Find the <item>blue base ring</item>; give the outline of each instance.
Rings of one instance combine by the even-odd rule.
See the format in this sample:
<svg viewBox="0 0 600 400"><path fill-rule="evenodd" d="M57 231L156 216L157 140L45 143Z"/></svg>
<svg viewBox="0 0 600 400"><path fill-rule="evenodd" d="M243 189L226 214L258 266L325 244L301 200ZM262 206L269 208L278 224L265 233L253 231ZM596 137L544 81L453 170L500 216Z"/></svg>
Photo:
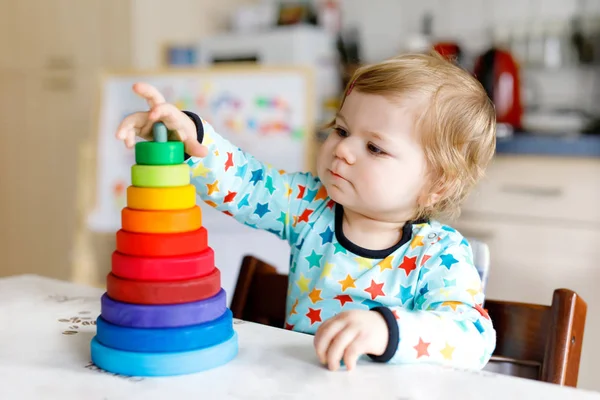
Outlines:
<svg viewBox="0 0 600 400"><path fill-rule="evenodd" d="M134 328L112 324L100 316L97 319L96 340L104 346L125 351L154 353L159 352L180 352L209 347L224 342L233 335L233 322L231 310L227 309L223 315L215 320L200 324L182 327L170 328Z"/></svg>
<svg viewBox="0 0 600 400"><path fill-rule="evenodd" d="M92 362L98 367L108 372L128 376L171 376L195 373L215 368L223 365L235 358L238 352L238 337L235 330L233 335L226 341L218 345L197 350L184 352L160 353L140 353L118 350L103 346L94 337L91 342L91 354Z"/></svg>

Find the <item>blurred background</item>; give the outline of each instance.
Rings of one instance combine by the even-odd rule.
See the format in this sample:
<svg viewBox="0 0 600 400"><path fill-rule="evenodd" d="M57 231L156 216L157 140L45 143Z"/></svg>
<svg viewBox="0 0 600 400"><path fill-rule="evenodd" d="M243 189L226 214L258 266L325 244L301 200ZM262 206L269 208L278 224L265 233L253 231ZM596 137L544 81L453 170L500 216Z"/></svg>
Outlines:
<svg viewBox="0 0 600 400"><path fill-rule="evenodd" d="M148 72L224 68L232 64L265 68L298 67L311 72L309 107L312 111L307 139L317 148L327 134L319 129L335 112L340 95L350 75L359 66L399 54L435 48L476 75L496 104L499 123L497 153L487 176L467 202L455 227L468 237L488 244L491 263L486 292L491 298L550 304L553 290L562 286L578 292L589 305L579 386L600 391L600 384L592 371L593 361L600 356L600 347L594 339L600 334L600 149L600 0L370 0L256 1L247 0L0 0L0 121L2 125L0 156L0 276L30 273L102 287L115 245L114 231L90 228L89 218L97 202L96 181L106 165L98 162L98 119L105 105L100 101L102 77L109 72ZM236 232L208 235L223 276L223 287L231 294L243 253L253 253L286 271L289 249L279 240L236 227Z"/></svg>

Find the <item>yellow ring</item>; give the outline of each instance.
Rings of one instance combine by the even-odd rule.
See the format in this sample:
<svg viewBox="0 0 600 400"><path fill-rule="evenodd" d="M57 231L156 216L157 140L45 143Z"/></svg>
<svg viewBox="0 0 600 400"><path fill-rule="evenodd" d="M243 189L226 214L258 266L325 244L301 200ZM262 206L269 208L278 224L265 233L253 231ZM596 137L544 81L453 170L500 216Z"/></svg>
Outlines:
<svg viewBox="0 0 600 400"><path fill-rule="evenodd" d="M183 186L164 188L146 188L131 186L127 187L127 207L138 210L174 210L192 208L196 203L196 194L194 185L190 184Z"/></svg>
<svg viewBox="0 0 600 400"><path fill-rule="evenodd" d="M158 165L132 165L131 170L131 175L132 185L138 187L171 187L182 186L190 184L190 169L187 164L181 163L183 164L156 166Z"/></svg>

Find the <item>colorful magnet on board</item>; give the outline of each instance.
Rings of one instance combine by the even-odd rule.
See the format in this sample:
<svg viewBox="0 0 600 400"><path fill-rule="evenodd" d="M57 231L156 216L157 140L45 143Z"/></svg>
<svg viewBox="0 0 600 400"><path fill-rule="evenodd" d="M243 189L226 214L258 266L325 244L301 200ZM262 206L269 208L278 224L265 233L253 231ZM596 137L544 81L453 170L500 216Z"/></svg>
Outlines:
<svg viewBox="0 0 600 400"><path fill-rule="evenodd" d="M127 191L127 207L139 210L167 210L192 208L196 203L196 198L195 187L189 183L189 185L166 188L144 188L132 186L128 186Z"/></svg>
<svg viewBox="0 0 600 400"><path fill-rule="evenodd" d="M133 256L154 257L164 257L182 255L203 252L208 246L206 228L202 227L197 230L189 232L171 233L165 234L143 233L128 232L121 229L116 234L116 250L120 253Z"/></svg>
<svg viewBox="0 0 600 400"><path fill-rule="evenodd" d="M225 364L234 359L238 352L238 339L236 331L228 340L217 345L197 350L182 352L156 353L130 352L114 349L104 346L94 337L91 342L91 358L93 363L103 370L113 373L130 376L169 376L189 374L211 369Z"/></svg>
<svg viewBox="0 0 600 400"><path fill-rule="evenodd" d="M173 165L131 165L131 181L133 186L140 187L153 187L157 188L182 186L190 184L190 169L188 165L184 163Z"/></svg>
<svg viewBox="0 0 600 400"><path fill-rule="evenodd" d="M123 326L143 328L161 328L176 327L194 325L214 320L222 315L227 308L225 291L222 288L216 295L210 298L195 302L183 303L171 305L151 305L133 304L120 302L110 298L106 293L101 296L101 316L107 321L117 325Z"/></svg>
<svg viewBox="0 0 600 400"><path fill-rule="evenodd" d="M209 298L217 294L221 288L221 276L219 268L215 268L207 275L191 279L170 281L145 281L125 279L112 273L108 274L106 280L106 292L110 298L122 302L138 304L177 304L197 301Z"/></svg>
<svg viewBox="0 0 600 400"><path fill-rule="evenodd" d="M146 233L174 233L187 232L199 229L202 225L202 213L200 207L197 205L191 208L178 210L137 210L124 207L121 212L122 229L129 232Z"/></svg>
<svg viewBox="0 0 600 400"><path fill-rule="evenodd" d="M207 275L215 268L214 261L214 252L211 247L207 247L204 251L197 253L183 255L166 257L150 257L130 256L114 251L112 255L111 273L126 279L130 279L146 281L160 281L181 280L190 279Z"/></svg>
<svg viewBox="0 0 600 400"><path fill-rule="evenodd" d="M216 345L225 341L233 335L233 323L231 310L227 309L223 315L213 321L183 327L171 328L134 328L121 326L110 323L100 316L96 319L96 340L104 346L120 350L136 352L180 352L198 349Z"/></svg>

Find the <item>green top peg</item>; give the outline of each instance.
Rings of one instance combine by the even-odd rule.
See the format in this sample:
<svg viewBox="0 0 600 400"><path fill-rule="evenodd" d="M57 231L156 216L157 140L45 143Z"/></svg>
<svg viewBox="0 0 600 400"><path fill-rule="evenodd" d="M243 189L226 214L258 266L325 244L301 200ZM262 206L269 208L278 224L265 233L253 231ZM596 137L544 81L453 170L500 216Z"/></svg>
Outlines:
<svg viewBox="0 0 600 400"><path fill-rule="evenodd" d="M153 135L153 141L156 142L167 142L168 138L168 131L166 126L162 122L158 122L153 125L152 129Z"/></svg>

